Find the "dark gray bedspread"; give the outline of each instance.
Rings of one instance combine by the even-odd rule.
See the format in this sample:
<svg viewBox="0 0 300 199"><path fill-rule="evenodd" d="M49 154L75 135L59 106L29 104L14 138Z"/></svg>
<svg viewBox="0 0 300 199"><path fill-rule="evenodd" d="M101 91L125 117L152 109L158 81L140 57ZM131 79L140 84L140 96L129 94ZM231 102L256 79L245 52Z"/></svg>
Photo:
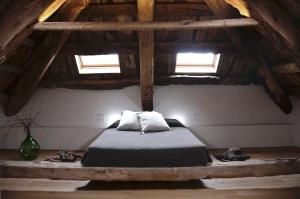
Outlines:
<svg viewBox="0 0 300 199"><path fill-rule="evenodd" d="M190 130L184 127L173 127L170 131L147 133L144 134L136 131L119 131L115 128L106 129L89 147L84 156L82 162L82 166L93 167L168 167L191 166L205 166L211 160L206 147Z"/></svg>

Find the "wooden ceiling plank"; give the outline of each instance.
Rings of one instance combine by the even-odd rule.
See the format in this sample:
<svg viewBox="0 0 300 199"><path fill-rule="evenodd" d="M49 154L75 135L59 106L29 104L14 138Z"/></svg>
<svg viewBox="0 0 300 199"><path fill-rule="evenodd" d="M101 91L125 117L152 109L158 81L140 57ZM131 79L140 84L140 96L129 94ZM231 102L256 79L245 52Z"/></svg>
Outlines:
<svg viewBox="0 0 300 199"><path fill-rule="evenodd" d="M285 92L275 80L269 68L266 64L265 60L256 52L259 52L255 45L249 41L251 41L249 36L238 30L226 29L226 32L230 37L233 43L236 47L241 53L244 58L249 65L257 66L259 69L259 74L264 80L264 85L268 94L271 98L279 107L284 113L289 114L292 109L292 104ZM208 6L210 7L217 17L225 18L228 17L232 17L232 13L230 8L228 4L224 1L216 0L205 0Z"/></svg>
<svg viewBox="0 0 300 199"><path fill-rule="evenodd" d="M141 99L142 111L153 111L153 91L154 69L154 31L150 30L144 30L138 32L139 40L139 47L140 69L140 79ZM153 21L154 4L154 0L138 0L138 20L143 23Z"/></svg>
<svg viewBox="0 0 300 199"><path fill-rule="evenodd" d="M8 94L1 92L0 93L0 104L2 105L6 105L8 101L9 97Z"/></svg>
<svg viewBox="0 0 300 199"><path fill-rule="evenodd" d="M107 42L103 41L94 41L92 42L74 42L66 43L63 48L64 52L71 54L79 54L83 55L96 54L116 53L125 54L139 54L138 46L138 42L128 41L121 42L115 41L111 41ZM171 42L155 42L155 52L163 54L182 52L212 52L216 53L229 52L235 52L234 46L228 43L224 42L191 42L173 41Z"/></svg>
<svg viewBox="0 0 300 199"><path fill-rule="evenodd" d="M244 0L247 2L247 6L251 13L255 12L256 13L252 15L254 16L259 15L263 21L267 23L277 32L288 42L292 45L295 50L299 50L300 48L300 39L299 37L300 33L296 28L288 14L289 13L278 6L277 3L272 0ZM276 13L276 15L273 14Z"/></svg>
<svg viewBox="0 0 300 199"><path fill-rule="evenodd" d="M35 21L40 14L54 1L52 0L15 0L10 2L8 6L5 10L0 25L0 62L3 62L10 54L21 42L25 38L32 32L31 28L26 28Z"/></svg>
<svg viewBox="0 0 300 199"><path fill-rule="evenodd" d="M285 63L287 64L283 64L272 66L272 70L274 73L281 74L291 74L300 73L300 70L296 63Z"/></svg>
<svg viewBox="0 0 300 199"><path fill-rule="evenodd" d="M279 43L274 35L270 30L272 29L280 35L281 35L284 41L285 48L289 50L291 55L299 67L300 65L300 36L299 38L300 33L290 16L288 11L281 7L276 2L268 0L261 1L254 0L252 1L246 0L248 8L249 8L251 15L259 20L261 19L271 27L271 29L267 29L268 33L264 36L271 41L272 45L280 51L280 47ZM263 34L264 34L261 30L263 29L257 29ZM276 15L273 14L276 13Z"/></svg>
<svg viewBox="0 0 300 199"><path fill-rule="evenodd" d="M17 73L19 74L23 72L23 71L22 67L14 65L8 64L2 64L4 63L0 64L0 71L3 72Z"/></svg>
<svg viewBox="0 0 300 199"><path fill-rule="evenodd" d="M55 0L53 3L48 6L46 10L44 10L44 12L38 17L38 21L41 22L45 21L54 13L64 4L66 0Z"/></svg>
<svg viewBox="0 0 300 199"><path fill-rule="evenodd" d="M204 74L201 76L182 76L178 75L157 77L154 81L154 85L178 85L176 84L183 85L245 85L256 84L261 85L261 81L255 77L244 76L234 77L226 76L228 77L222 77ZM77 79L79 80L69 79L55 79L43 80L41 83L42 86L46 88L61 88L76 89L99 90L119 89L135 85L139 85L140 81L138 78L124 78L120 79L103 79L83 80Z"/></svg>
<svg viewBox="0 0 300 199"><path fill-rule="evenodd" d="M200 21L190 20L182 21L160 22L121 22L60 22L40 22L35 24L33 28L34 30L45 31L66 31L64 30L73 31L124 31L159 30L180 30L198 29L205 29L222 28L239 27L256 26L259 24L256 20L249 18L239 18L235 19L224 19L210 20Z"/></svg>
<svg viewBox="0 0 300 199"><path fill-rule="evenodd" d="M175 15L173 14L184 16L210 16L213 14L205 4L197 3L193 3L187 2L181 3L169 2L171 3L165 2L163 3L156 3L154 7L154 15L156 16L167 15ZM83 11L82 15L87 15L95 13L98 16L111 16L115 16L124 15L136 17L137 15L137 4L135 3L106 3L104 4L91 4L87 9ZM176 13L174 13L174 10L176 10Z"/></svg>
<svg viewBox="0 0 300 199"><path fill-rule="evenodd" d="M26 71L19 80L10 97L9 102L5 108L5 114L8 116L13 115L20 111L30 98L43 76L69 36L70 32L66 31L61 32L51 32L46 35L41 43L35 50L30 60L25 65ZM74 21L82 10L88 5L89 1L85 0L68 0L56 16L58 20L69 21Z"/></svg>

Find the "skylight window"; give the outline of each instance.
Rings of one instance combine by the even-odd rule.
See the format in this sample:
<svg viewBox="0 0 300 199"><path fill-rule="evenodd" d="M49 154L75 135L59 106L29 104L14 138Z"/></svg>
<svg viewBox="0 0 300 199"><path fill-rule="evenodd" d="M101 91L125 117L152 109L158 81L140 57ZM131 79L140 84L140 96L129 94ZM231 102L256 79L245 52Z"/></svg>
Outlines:
<svg viewBox="0 0 300 199"><path fill-rule="evenodd" d="M216 73L219 61L220 55L221 54L207 53L177 53L176 63L176 67L175 72L178 73Z"/></svg>
<svg viewBox="0 0 300 199"><path fill-rule="evenodd" d="M75 57L78 69L80 74L90 74L109 73L120 73L120 69L119 58L118 54L110 54L108 55L75 55Z"/></svg>

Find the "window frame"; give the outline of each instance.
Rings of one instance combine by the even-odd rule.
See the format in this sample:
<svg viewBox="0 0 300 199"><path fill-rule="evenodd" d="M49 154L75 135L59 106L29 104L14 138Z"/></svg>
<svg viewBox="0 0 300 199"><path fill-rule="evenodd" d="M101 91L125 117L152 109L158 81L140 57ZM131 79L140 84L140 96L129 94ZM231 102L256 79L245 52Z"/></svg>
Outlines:
<svg viewBox="0 0 300 199"><path fill-rule="evenodd" d="M80 75L97 74L121 74L121 69L120 58L119 54L98 54L96 55L74 55L78 71ZM102 63L96 64L83 64L82 57L83 56L96 56L99 55L117 55L118 57L118 64L100 64ZM107 71L107 72L104 71L108 70ZM116 71L113 71L114 70Z"/></svg>
<svg viewBox="0 0 300 199"><path fill-rule="evenodd" d="M221 55L221 53L214 53L210 52L206 53L185 52L178 52L176 55L175 72L175 74L204 74L213 73L217 73L217 71ZM178 54L191 54L189 53L198 54L206 54L211 53L215 56L214 57L212 61L212 64L188 64L190 63L185 64L179 63L181 64L177 64L177 58ZM205 68L211 70L203 71L199 71L193 72L195 71L184 71L176 72L176 68L183 69L186 67L191 68L201 68L205 70Z"/></svg>

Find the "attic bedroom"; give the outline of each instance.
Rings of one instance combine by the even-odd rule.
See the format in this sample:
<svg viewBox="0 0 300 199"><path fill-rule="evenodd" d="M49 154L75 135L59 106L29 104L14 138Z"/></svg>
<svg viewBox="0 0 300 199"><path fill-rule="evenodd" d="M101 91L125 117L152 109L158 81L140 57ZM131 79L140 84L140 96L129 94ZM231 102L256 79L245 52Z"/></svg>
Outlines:
<svg viewBox="0 0 300 199"><path fill-rule="evenodd" d="M75 0L1 0L0 8L0 199L35 198L43 199L50 198L121 198L208 198L227 199L232 198L279 199L299 199L300 191L300 2L296 0Z"/></svg>

